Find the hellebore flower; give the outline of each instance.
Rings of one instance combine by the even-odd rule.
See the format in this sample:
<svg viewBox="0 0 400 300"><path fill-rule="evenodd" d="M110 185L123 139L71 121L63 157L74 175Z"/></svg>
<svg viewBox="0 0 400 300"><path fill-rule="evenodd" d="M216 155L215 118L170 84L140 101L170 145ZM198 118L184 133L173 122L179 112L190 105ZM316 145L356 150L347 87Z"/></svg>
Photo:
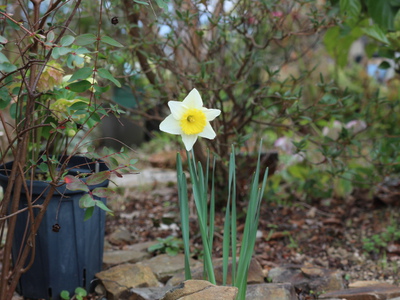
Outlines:
<svg viewBox="0 0 400 300"><path fill-rule="evenodd" d="M210 124L210 122L220 115L221 111L218 109L208 109L203 107L203 102L199 93L196 89L193 89L182 102L176 101L169 101L168 103L171 113L167 118L160 123L160 130L168 133L182 136L182 140L185 145L186 150L190 151L199 136L210 139L215 139L216 134Z"/></svg>

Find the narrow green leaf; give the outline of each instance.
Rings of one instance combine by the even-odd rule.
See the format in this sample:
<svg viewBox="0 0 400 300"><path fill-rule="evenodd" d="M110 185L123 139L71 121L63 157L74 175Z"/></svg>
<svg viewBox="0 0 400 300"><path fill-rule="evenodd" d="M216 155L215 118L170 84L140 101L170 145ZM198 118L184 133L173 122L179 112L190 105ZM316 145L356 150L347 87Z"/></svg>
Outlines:
<svg viewBox="0 0 400 300"><path fill-rule="evenodd" d="M178 195L180 211L181 225L182 237L184 245L185 273L185 280L188 280L192 278L191 274L190 265L190 244L189 235L190 231L189 222L189 216L188 197L186 176L183 170L182 165L182 161L180 153L178 151L176 161L177 176L178 188Z"/></svg>
<svg viewBox="0 0 400 300"><path fill-rule="evenodd" d="M97 70L99 76L105 79L107 79L113 82L117 87L121 87L121 83L116 79L113 76L107 69L101 68Z"/></svg>
<svg viewBox="0 0 400 300"><path fill-rule="evenodd" d="M123 45L117 41L115 40L110 37L106 36L102 36L101 39L101 41L112 46L119 47L124 47L124 45Z"/></svg>
<svg viewBox="0 0 400 300"><path fill-rule="evenodd" d="M229 171L231 179L230 184L231 201L232 205L231 214L231 234L232 254L233 258L232 263L232 285L234 286L236 282L236 275L237 263L236 259L237 247L237 224L236 191L236 164L235 160L236 154L234 145L232 145L232 153L231 158L229 164Z"/></svg>
<svg viewBox="0 0 400 300"><path fill-rule="evenodd" d="M106 206L103 202L99 200L95 200L96 206L97 206L101 209L107 212L112 213L114 212Z"/></svg>
<svg viewBox="0 0 400 300"><path fill-rule="evenodd" d="M202 170L196 170L195 158L193 150L191 152L191 159L189 153L187 153L188 160L189 166L190 177L192 182L193 192L195 204L197 211L201 237L202 239L204 255L204 269L209 281L214 284L216 283L212 259L212 254L208 243L206 217L207 211L203 211L206 206L207 196L203 194L202 185L205 182L200 180L200 176L204 181L204 176L202 176Z"/></svg>
<svg viewBox="0 0 400 300"><path fill-rule="evenodd" d="M214 230L215 224L215 176L216 162L216 158L214 155L213 161L213 165L211 181L211 189L210 202L209 207L210 205L209 216L209 244L211 251L213 248L214 236L215 228ZM207 155L208 153L207 160L207 165L208 163L209 155L210 155L208 150Z"/></svg>
<svg viewBox="0 0 400 300"><path fill-rule="evenodd" d="M260 143L259 153L258 157L256 170L252 180L251 186L249 203L246 217L241 249L238 266L236 286L239 290L238 299L245 299L247 284L247 279L249 267L254 250L259 219L260 206L261 204L264 191L267 180L268 170L264 171L264 176L261 188L258 187L261 164L260 166L261 142Z"/></svg>
<svg viewBox="0 0 400 300"><path fill-rule="evenodd" d="M231 205L229 195L228 197L228 201L226 207L224 226L223 243L223 280L222 284L225 285L227 284L228 268L229 264L230 248L230 232L231 224L230 213L230 209Z"/></svg>
<svg viewBox="0 0 400 300"><path fill-rule="evenodd" d="M144 1L137 0L133 0L134 2L140 4L144 5L148 5L150 4Z"/></svg>
<svg viewBox="0 0 400 300"><path fill-rule="evenodd" d="M75 42L76 45L82 46L92 44L96 42L97 41L97 37L93 34L89 33L85 34L83 34L76 37Z"/></svg>
<svg viewBox="0 0 400 300"><path fill-rule="evenodd" d="M71 90L71 91L79 93L84 92L89 89L92 85L89 81L85 80L80 81L76 82L75 82L68 85L66 88Z"/></svg>
<svg viewBox="0 0 400 300"><path fill-rule="evenodd" d="M68 81L68 82L72 82L81 79L85 79L89 78L92 74L93 73L93 69L90 67L83 67L85 68L78 69L71 77Z"/></svg>

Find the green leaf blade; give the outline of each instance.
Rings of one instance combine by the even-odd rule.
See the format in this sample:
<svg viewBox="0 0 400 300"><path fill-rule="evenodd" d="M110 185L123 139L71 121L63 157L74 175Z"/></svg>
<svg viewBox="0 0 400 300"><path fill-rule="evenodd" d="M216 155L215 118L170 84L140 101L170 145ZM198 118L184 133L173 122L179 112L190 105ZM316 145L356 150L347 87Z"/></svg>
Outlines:
<svg viewBox="0 0 400 300"><path fill-rule="evenodd" d="M105 79L107 79L114 83L117 87L121 87L121 83L116 79L113 76L107 69L101 68L97 70L99 76Z"/></svg>
<svg viewBox="0 0 400 300"><path fill-rule="evenodd" d="M87 91L92 85L89 81L85 80L80 81L76 82L70 84L65 88L68 89L74 92L81 93Z"/></svg>
<svg viewBox="0 0 400 300"><path fill-rule="evenodd" d="M72 82L78 80L83 79L83 80L88 78L92 75L93 71L94 70L90 67L85 67L76 71L71 77L68 81L68 82Z"/></svg>
<svg viewBox="0 0 400 300"><path fill-rule="evenodd" d="M113 211L106 206L103 202L99 200L95 200L96 206L105 211L109 213L113 213Z"/></svg>
<svg viewBox="0 0 400 300"><path fill-rule="evenodd" d="M94 207L90 207L85 210L84 221L86 221L92 217L94 210L95 207L93 206Z"/></svg>
<svg viewBox="0 0 400 300"><path fill-rule="evenodd" d="M96 204L94 199L93 198L90 194L86 194L82 196L79 201L79 205L81 208L85 208L94 207Z"/></svg>
<svg viewBox="0 0 400 300"><path fill-rule="evenodd" d="M362 28L362 31L367 35L376 40L385 44L389 44L390 43L385 34L382 30L377 24L374 24L369 27L365 28Z"/></svg>
<svg viewBox="0 0 400 300"><path fill-rule="evenodd" d="M75 42L76 45L82 46L92 44L96 42L97 41L97 37L93 34L89 33L85 34L83 34L76 37Z"/></svg>
<svg viewBox="0 0 400 300"><path fill-rule="evenodd" d="M101 41L109 45L117 47L124 47L124 45L123 45L117 41L108 36L102 36L101 39Z"/></svg>
<svg viewBox="0 0 400 300"><path fill-rule="evenodd" d="M75 37L74 37L71 35L65 35L67 36L63 36L60 41L61 46L65 47L70 45L75 41Z"/></svg>

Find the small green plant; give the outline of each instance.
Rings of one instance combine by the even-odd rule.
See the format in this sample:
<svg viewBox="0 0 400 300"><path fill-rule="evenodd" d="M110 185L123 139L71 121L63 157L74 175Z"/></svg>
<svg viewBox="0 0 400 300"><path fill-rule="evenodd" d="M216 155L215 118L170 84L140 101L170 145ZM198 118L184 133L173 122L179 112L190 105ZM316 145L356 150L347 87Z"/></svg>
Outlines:
<svg viewBox="0 0 400 300"><path fill-rule="evenodd" d="M61 298L67 300L74 300L72 299L82 300L87 296L87 292L84 288L78 287L75 290L75 295L71 297L69 292L65 290L63 290L60 294Z"/></svg>
<svg viewBox="0 0 400 300"><path fill-rule="evenodd" d="M173 236L169 236L165 238L157 238L158 242L157 244L151 246L146 249L150 252L155 253L165 253L171 256L175 256L183 250L183 241Z"/></svg>
<svg viewBox="0 0 400 300"><path fill-rule="evenodd" d="M260 206L262 201L267 180L268 168L265 171L263 177L261 174L260 154L259 152L257 167L252 179L246 216L244 230L241 242L241 247L238 246L237 228L236 187L235 149L232 145L232 151L230 155L229 166L228 198L226 208L223 239L223 285L227 284L228 269L230 257L238 257L236 264L232 262L231 276L232 280L232 285L238 288L238 300L245 299L247 287L247 276L255 245L260 211ZM197 165L193 151L187 154L191 181L193 189L193 194L199 222L200 232L202 238L204 255L204 273L206 277L211 283L216 284L212 256L213 250L215 205L214 178L214 171L209 177L209 159L207 159L207 165L204 170L200 162ZM189 237L189 222L188 193L186 179L182 166L182 161L179 152L177 156L178 190L182 223L182 232L184 244L185 258L185 278L190 280L191 274L189 263L190 254ZM208 181L211 176L211 193L208 192ZM259 178L262 178L262 182L259 186ZM213 165L215 171L215 159Z"/></svg>
<svg viewBox="0 0 400 300"><path fill-rule="evenodd" d="M370 253L379 254L384 251L390 242L392 242L400 240L400 232L397 224L392 224L387 227L385 231L382 232L363 239L363 248L366 252Z"/></svg>

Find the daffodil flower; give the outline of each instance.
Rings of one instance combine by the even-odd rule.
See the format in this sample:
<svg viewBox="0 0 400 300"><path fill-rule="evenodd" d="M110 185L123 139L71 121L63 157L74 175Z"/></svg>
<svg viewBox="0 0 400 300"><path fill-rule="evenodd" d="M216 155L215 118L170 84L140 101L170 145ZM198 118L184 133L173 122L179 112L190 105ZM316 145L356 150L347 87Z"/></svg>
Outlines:
<svg viewBox="0 0 400 300"><path fill-rule="evenodd" d="M218 109L208 109L203 107L203 102L199 93L196 89L193 89L182 102L178 101L169 101L168 103L171 113L167 118L160 123L160 130L168 133L182 136L182 140L185 146L186 150L190 151L199 136L204 138L213 139L215 138L216 134L210 124L210 122L220 115L221 111Z"/></svg>

